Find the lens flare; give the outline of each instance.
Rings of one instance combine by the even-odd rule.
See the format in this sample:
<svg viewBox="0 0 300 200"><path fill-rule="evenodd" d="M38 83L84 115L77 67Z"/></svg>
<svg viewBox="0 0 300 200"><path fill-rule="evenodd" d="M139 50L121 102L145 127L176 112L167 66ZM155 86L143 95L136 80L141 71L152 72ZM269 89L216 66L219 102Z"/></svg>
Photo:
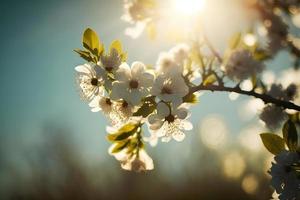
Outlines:
<svg viewBox="0 0 300 200"><path fill-rule="evenodd" d="M258 189L259 183L257 177L254 175L247 175L243 180L241 185L243 190L247 193L250 194L255 194L256 190Z"/></svg>
<svg viewBox="0 0 300 200"><path fill-rule="evenodd" d="M198 13L203 9L205 5L205 1L203 0L174 0L174 7L177 12L182 14L185 15L194 15Z"/></svg>
<svg viewBox="0 0 300 200"><path fill-rule="evenodd" d="M224 156L223 161L223 171L225 176L232 179L238 179L243 173L245 171L246 165L245 161L241 154L238 152L234 151Z"/></svg>

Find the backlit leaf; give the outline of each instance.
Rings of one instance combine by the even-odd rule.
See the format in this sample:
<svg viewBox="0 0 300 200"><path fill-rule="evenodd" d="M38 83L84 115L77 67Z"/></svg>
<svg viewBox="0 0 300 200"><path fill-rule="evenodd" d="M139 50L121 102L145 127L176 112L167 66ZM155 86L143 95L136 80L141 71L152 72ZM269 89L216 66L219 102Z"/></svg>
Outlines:
<svg viewBox="0 0 300 200"><path fill-rule="evenodd" d="M92 29L88 28L89 29L86 29L83 35L83 46L88 50L94 55L98 57L102 52L103 50L103 46L100 42L99 38L96 32L95 33Z"/></svg>
<svg viewBox="0 0 300 200"><path fill-rule="evenodd" d="M269 152L275 155L279 154L281 151L285 150L285 144L284 139L277 135L272 133L261 133L260 136L264 145Z"/></svg>
<svg viewBox="0 0 300 200"><path fill-rule="evenodd" d="M137 130L139 128L139 124L133 123L129 123L125 125L120 128L117 132L113 133L107 135L107 139L110 141L120 141L126 139L130 136L134 134Z"/></svg>
<svg viewBox="0 0 300 200"><path fill-rule="evenodd" d="M110 47L110 51L112 51L112 49L115 49L121 57L121 58L124 63L127 59L127 53L125 52L123 52L122 45L121 41L117 40L115 40L111 43Z"/></svg>

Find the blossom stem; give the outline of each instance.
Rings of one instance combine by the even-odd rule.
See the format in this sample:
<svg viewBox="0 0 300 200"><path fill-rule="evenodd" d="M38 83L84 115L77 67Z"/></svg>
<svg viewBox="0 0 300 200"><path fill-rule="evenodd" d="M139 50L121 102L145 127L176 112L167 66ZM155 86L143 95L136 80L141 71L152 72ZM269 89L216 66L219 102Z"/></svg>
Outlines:
<svg viewBox="0 0 300 200"><path fill-rule="evenodd" d="M270 103L274 104L280 107L287 109L291 109L295 110L300 111L300 106L288 101L286 101L274 98L271 96L265 94L261 94L254 91L253 90L249 91L242 90L240 87L230 87L214 85L209 85L205 86L201 84L201 85L190 88L190 91L188 95L195 93L193 92L208 90L214 92L214 91L229 92L234 92L240 94L246 95L261 99L265 104Z"/></svg>

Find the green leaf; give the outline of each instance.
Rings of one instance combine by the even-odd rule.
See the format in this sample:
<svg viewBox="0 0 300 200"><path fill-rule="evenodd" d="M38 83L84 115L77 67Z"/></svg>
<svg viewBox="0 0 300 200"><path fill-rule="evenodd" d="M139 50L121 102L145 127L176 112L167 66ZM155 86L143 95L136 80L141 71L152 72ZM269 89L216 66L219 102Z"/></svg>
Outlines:
<svg viewBox="0 0 300 200"><path fill-rule="evenodd" d="M111 43L110 47L110 51L111 53L112 49L115 49L121 57L121 58L124 63L127 59L127 53L125 52L123 52L122 45L121 41L117 40L115 40Z"/></svg>
<svg viewBox="0 0 300 200"><path fill-rule="evenodd" d="M183 98L183 102L190 103L194 103L192 104L197 103L198 103L198 99L197 95L193 93L194 94L190 94L186 96Z"/></svg>
<svg viewBox="0 0 300 200"><path fill-rule="evenodd" d="M80 55L80 57L81 57L87 61L90 62L95 62L94 58L92 56L89 51L86 51L78 49L74 49L74 51Z"/></svg>
<svg viewBox="0 0 300 200"><path fill-rule="evenodd" d="M290 151L295 151L297 150L298 142L298 136L296 127L294 123L290 120L288 120L284 125L282 130L283 134L284 141L285 141Z"/></svg>
<svg viewBox="0 0 300 200"><path fill-rule="evenodd" d="M230 38L229 45L230 49L236 49L240 43L241 41L242 34L239 32L235 34L234 34L231 39Z"/></svg>
<svg viewBox="0 0 300 200"><path fill-rule="evenodd" d="M119 40L115 40L111 43L110 47L110 51L111 49L115 49L118 53L118 54L122 54L122 45L120 41Z"/></svg>
<svg viewBox="0 0 300 200"><path fill-rule="evenodd" d="M101 53L102 53L103 49L103 45L101 44L99 39L97 33L92 30L92 29L89 28L85 30L83 36L83 46L88 50L94 55L98 58Z"/></svg>
<svg viewBox="0 0 300 200"><path fill-rule="evenodd" d="M152 97L147 97L144 99L144 103L143 104L133 115L134 116L141 116L145 118L149 115L155 110L156 106L155 97L151 96Z"/></svg>
<svg viewBox="0 0 300 200"><path fill-rule="evenodd" d="M109 134L108 136L107 134L107 139L110 141L120 141L126 139L130 136L136 133L137 129L139 128L139 124L131 123L129 123L125 125L120 128L117 132Z"/></svg>
<svg viewBox="0 0 300 200"><path fill-rule="evenodd" d="M272 133L261 133L260 136L264 145L269 152L275 155L276 155L285 150L285 146L284 139L277 135Z"/></svg>

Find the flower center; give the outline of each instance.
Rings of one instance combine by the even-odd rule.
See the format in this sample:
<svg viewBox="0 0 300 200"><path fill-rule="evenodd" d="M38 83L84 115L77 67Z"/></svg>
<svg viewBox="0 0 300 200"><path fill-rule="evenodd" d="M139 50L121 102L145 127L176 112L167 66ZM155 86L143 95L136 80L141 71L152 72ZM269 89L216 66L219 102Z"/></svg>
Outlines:
<svg viewBox="0 0 300 200"><path fill-rule="evenodd" d="M166 86L165 86L161 89L161 93L164 94L172 94L172 89Z"/></svg>
<svg viewBox="0 0 300 200"><path fill-rule="evenodd" d="M112 103L110 99L108 98L106 98L106 101L105 101L107 105L110 105L108 106L112 105Z"/></svg>
<svg viewBox="0 0 300 200"><path fill-rule="evenodd" d="M174 122L175 121L175 117L171 114L169 115L166 117L165 116L165 120L169 122L170 123Z"/></svg>
<svg viewBox="0 0 300 200"><path fill-rule="evenodd" d="M123 101L122 106L124 108L126 108L128 105L129 104L125 101Z"/></svg>
<svg viewBox="0 0 300 200"><path fill-rule="evenodd" d="M105 70L109 72L110 72L114 69L113 68L112 66L109 66L105 67Z"/></svg>
<svg viewBox="0 0 300 200"><path fill-rule="evenodd" d="M139 83L138 85L138 81L134 80L131 80L129 83L130 88L134 89L138 88Z"/></svg>
<svg viewBox="0 0 300 200"><path fill-rule="evenodd" d="M91 79L91 83L93 86L97 86L98 84L98 79L97 78L93 78Z"/></svg>
<svg viewBox="0 0 300 200"><path fill-rule="evenodd" d="M165 61L164 61L163 65L166 67L170 67L171 65L171 61L167 60Z"/></svg>

